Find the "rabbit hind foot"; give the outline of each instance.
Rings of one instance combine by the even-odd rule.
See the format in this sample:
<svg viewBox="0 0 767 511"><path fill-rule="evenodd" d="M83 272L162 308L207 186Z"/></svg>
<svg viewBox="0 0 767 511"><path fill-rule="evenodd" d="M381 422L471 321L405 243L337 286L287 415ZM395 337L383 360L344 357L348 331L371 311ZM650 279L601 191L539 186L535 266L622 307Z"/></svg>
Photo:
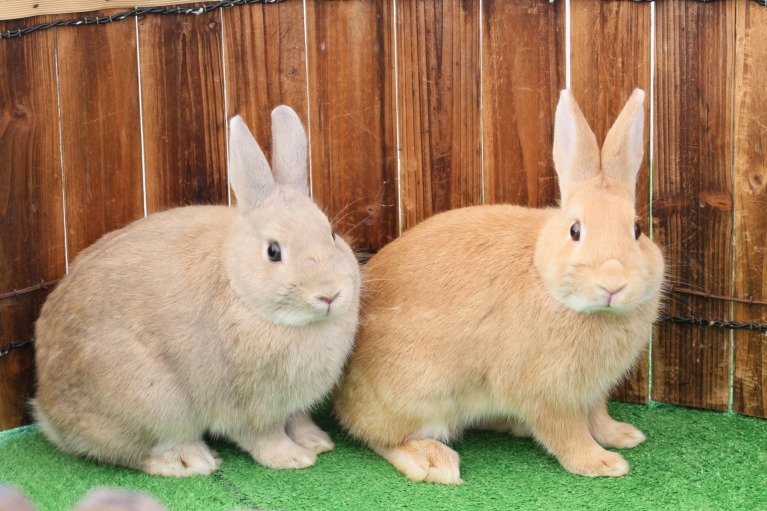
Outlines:
<svg viewBox="0 0 767 511"><path fill-rule="evenodd" d="M450 485L459 485L464 483L460 476L460 459L456 452L441 442L430 438L412 438L394 447L373 447L373 450L390 462L393 466L411 480L418 482L422 481Z"/></svg>

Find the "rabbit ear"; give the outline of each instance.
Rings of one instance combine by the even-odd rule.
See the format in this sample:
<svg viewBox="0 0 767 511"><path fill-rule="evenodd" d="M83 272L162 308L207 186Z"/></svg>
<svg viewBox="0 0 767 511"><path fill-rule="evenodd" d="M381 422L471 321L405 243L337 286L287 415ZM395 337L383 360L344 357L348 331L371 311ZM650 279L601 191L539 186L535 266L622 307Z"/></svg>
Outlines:
<svg viewBox="0 0 767 511"><path fill-rule="evenodd" d="M635 189L637 174L641 166L644 154L644 102L645 92L636 88L606 136L601 153L601 164L603 172L611 178L630 189L633 193Z"/></svg>
<svg viewBox="0 0 767 511"><path fill-rule="evenodd" d="M598 174L600 169L600 155L598 146L594 135L569 89L561 90L560 99L556 111L554 131L553 157L560 184L561 196L564 201L567 191L572 184L590 179Z"/></svg>
<svg viewBox="0 0 767 511"><path fill-rule="evenodd" d="M309 194L307 179L307 140L303 125L294 110L287 106L281 105L273 110L271 115L272 121L272 139L273 149L272 160L275 179L277 183L289 186L306 195Z"/></svg>
<svg viewBox="0 0 767 511"><path fill-rule="evenodd" d="M238 115L231 119L229 126L230 136L229 144L230 158L230 180L237 199L238 207L243 211L247 211L257 206L265 199L274 192L276 185L267 161L262 151L242 118Z"/></svg>

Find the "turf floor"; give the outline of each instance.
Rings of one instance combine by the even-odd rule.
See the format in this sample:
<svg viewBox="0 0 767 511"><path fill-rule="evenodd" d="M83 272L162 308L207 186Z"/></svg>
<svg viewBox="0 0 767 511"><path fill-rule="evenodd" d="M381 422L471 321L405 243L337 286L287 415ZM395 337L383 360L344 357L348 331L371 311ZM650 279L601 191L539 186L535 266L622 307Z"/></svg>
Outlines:
<svg viewBox="0 0 767 511"><path fill-rule="evenodd" d="M325 412L316 418L338 443L335 451L321 455L316 466L304 470L278 471L262 468L234 446L224 443L213 444L223 461L220 471L211 476L177 480L148 476L133 470L98 465L59 453L31 426L0 433L0 479L21 489L43 511L67 510L92 487L108 486L135 489L155 495L170 511L223 511L255 508L268 511L339 510L620 510L767 510L767 420L658 405L648 406L613 403L610 408L615 418L633 423L645 432L649 440L635 449L622 451L632 467L629 475L621 478L586 478L567 473L532 441L488 432L470 432L454 446L462 458L463 486L451 487L409 482L376 454L344 436Z"/></svg>

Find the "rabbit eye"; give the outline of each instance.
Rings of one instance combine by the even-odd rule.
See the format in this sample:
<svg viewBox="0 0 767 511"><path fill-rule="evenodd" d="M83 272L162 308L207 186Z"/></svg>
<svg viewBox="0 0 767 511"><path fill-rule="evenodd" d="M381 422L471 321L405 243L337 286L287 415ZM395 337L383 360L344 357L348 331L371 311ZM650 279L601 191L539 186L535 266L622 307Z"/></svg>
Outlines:
<svg viewBox="0 0 767 511"><path fill-rule="evenodd" d="M277 262L281 261L281 250L279 244L276 242L271 242L268 247L267 251L267 255L270 261Z"/></svg>
<svg viewBox="0 0 767 511"><path fill-rule="evenodd" d="M333 241L337 240L336 239L336 234L333 230L331 233Z"/></svg>
<svg viewBox="0 0 767 511"><path fill-rule="evenodd" d="M579 222L576 222L571 226L570 231L570 236L573 241L579 241L581 232L581 227Z"/></svg>
<svg viewBox="0 0 767 511"><path fill-rule="evenodd" d="M635 223L634 226L634 236L636 240L638 240L642 232L640 227L638 223Z"/></svg>

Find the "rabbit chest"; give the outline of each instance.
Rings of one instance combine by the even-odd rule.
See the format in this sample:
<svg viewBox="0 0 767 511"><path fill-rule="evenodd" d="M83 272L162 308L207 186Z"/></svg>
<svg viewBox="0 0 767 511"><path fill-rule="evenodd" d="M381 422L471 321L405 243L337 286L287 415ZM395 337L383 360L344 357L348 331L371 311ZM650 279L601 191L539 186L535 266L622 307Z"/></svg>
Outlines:
<svg viewBox="0 0 767 511"><path fill-rule="evenodd" d="M356 323L345 318L337 318L331 321L313 323L304 327L289 327L267 322L258 317L228 325L223 323L222 341L227 348L208 355L209 360L214 359L220 367L220 374L214 379L208 381L203 389L201 407L205 408L213 429L225 429L232 425L245 422L266 428L283 421L291 414L308 409L326 395L339 378L344 364L352 346Z"/></svg>

